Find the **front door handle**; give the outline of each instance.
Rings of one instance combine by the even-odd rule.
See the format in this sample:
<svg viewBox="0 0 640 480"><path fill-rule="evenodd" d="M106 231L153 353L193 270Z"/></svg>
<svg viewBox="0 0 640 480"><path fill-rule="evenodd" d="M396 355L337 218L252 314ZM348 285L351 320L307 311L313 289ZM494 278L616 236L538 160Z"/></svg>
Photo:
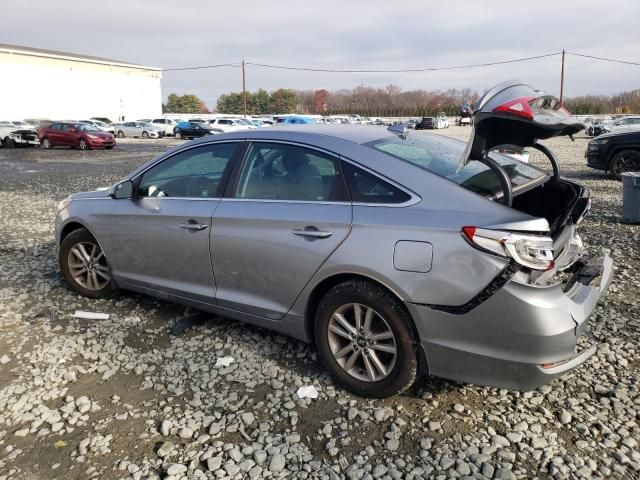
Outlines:
<svg viewBox="0 0 640 480"><path fill-rule="evenodd" d="M291 232L295 235L310 238L317 238L322 239L330 237L333 233L329 231L321 231L314 227L307 227L304 229L295 229Z"/></svg>
<svg viewBox="0 0 640 480"><path fill-rule="evenodd" d="M198 222L194 220L191 220L186 223L180 224L180 228L185 229L191 231L200 231L205 229L208 228L208 225L198 223Z"/></svg>

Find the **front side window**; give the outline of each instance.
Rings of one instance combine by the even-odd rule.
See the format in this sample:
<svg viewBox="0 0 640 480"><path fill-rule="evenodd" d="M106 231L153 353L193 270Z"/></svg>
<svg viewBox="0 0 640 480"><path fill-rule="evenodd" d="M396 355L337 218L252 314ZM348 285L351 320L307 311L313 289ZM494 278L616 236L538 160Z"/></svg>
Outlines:
<svg viewBox="0 0 640 480"><path fill-rule="evenodd" d="M137 191L137 197L163 197L218 198L221 193L221 180L237 148L238 142L226 143L211 144L184 150L159 163L144 173Z"/></svg>
<svg viewBox="0 0 640 480"><path fill-rule="evenodd" d="M331 156L318 151L299 146L264 142L252 144L247 154L238 182L235 193L235 198L284 200L295 201L348 201L348 196L337 159Z"/></svg>

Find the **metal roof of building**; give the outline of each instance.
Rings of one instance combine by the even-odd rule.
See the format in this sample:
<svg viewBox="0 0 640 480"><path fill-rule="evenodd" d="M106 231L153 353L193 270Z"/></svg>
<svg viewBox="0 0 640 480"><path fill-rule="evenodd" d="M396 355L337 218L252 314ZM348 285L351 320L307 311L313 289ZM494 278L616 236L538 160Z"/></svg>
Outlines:
<svg viewBox="0 0 640 480"><path fill-rule="evenodd" d="M100 57L86 55L74 53L23 46L0 43L0 52L15 53L24 55L75 61L108 65L158 71L162 70L161 68L151 67Z"/></svg>

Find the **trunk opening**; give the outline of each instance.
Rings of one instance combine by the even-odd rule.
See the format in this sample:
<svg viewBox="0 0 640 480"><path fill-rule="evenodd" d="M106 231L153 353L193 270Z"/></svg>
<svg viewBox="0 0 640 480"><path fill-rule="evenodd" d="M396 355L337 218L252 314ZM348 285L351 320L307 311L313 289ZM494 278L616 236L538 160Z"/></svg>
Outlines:
<svg viewBox="0 0 640 480"><path fill-rule="evenodd" d="M514 197L512 208L536 217L544 218L548 221L552 238L556 239L567 224L576 224L588 208L588 191L583 187L567 180L562 179L557 182L550 181Z"/></svg>

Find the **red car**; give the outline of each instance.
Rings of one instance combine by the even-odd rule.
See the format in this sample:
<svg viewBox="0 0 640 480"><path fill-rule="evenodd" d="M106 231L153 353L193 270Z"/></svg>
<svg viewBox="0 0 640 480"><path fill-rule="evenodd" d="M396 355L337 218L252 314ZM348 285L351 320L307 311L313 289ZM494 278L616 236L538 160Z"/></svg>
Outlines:
<svg viewBox="0 0 640 480"><path fill-rule="evenodd" d="M46 149L48 149L58 146L63 146L85 150L96 148L101 148L112 149L116 143L114 135L108 132L104 132L89 124L59 122L61 123L53 123L38 130L38 134L41 146Z"/></svg>

